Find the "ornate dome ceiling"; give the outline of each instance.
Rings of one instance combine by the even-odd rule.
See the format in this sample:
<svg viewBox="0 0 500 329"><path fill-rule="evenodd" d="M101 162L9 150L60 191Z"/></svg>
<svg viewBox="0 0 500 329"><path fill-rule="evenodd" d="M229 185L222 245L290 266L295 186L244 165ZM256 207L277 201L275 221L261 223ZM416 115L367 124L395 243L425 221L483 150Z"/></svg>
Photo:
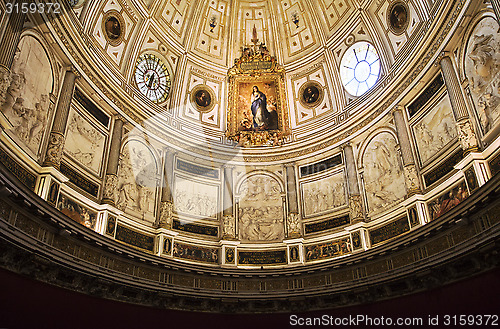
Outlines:
<svg viewBox="0 0 500 329"><path fill-rule="evenodd" d="M285 74L285 83L277 98L284 97L278 111L284 111L284 146L279 149L244 150L247 162L253 155L259 161L299 157L306 148L317 151L341 142L347 136L338 134L356 126L358 131L367 124L360 121L370 115L376 115L387 109L394 99L389 100L384 97L387 84L396 85L420 59L427 45L416 41L429 34L432 25L431 12L438 5L422 1L395 2L355 1L213 1L110 1L81 2L73 8L80 21L71 23L84 37L75 36L76 40L80 39L78 52L92 63L94 74L102 73L100 79L106 79L115 96L122 98L124 110L133 122L144 122L157 128L161 138L172 141L170 136L184 137L182 143L193 143L199 154L207 156L203 149L207 142L212 143L213 151L210 157L217 158L227 152L225 133L228 127L227 113L231 107L228 100L230 86L226 77L229 70L242 55L243 48L255 44L265 44L269 54L276 57ZM147 52L162 60L169 80L169 97L161 102L149 101L140 91L135 72L138 59ZM350 47L365 41L380 57L371 72L358 83L354 82L346 90L341 79L348 79L350 71L359 70L349 80L360 76L360 69L374 63L376 59L356 65L342 73L342 60ZM211 107L201 109L192 101L198 85L205 85L211 96ZM305 102L304 89L313 86L319 95L314 102ZM328 145L321 144L328 136ZM111 31L114 21L116 31Z"/></svg>

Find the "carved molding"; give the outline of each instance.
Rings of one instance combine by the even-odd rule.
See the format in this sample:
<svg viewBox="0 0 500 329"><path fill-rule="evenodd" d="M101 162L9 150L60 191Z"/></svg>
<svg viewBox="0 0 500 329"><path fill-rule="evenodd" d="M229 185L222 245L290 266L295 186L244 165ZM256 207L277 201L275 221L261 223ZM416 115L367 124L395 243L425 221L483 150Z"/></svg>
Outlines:
<svg viewBox="0 0 500 329"><path fill-rule="evenodd" d="M171 201L162 201L160 205L159 223L159 227L163 227L169 229L172 227L173 215L173 202Z"/></svg>
<svg viewBox="0 0 500 329"><path fill-rule="evenodd" d="M403 167L403 168L405 179L407 185L408 191L408 195L411 195L420 192L421 190L420 184L418 178L416 167L413 163L409 165Z"/></svg>
<svg viewBox="0 0 500 329"><path fill-rule="evenodd" d="M478 150L478 143L473 126L469 119L465 119L458 122L457 124L460 142L465 152L473 152Z"/></svg>
<svg viewBox="0 0 500 329"><path fill-rule="evenodd" d="M349 195L349 212L352 223L361 221L364 219L364 215L361 197L361 195Z"/></svg>
<svg viewBox="0 0 500 329"><path fill-rule="evenodd" d="M105 181L103 195L103 201L104 203L113 204L113 206L116 201L116 194L118 186L118 178L116 174L107 174L105 177Z"/></svg>
<svg viewBox="0 0 500 329"><path fill-rule="evenodd" d="M56 168L59 168L62 159L65 137L63 134L56 132L51 132L50 134L45 160L43 166L52 166Z"/></svg>
<svg viewBox="0 0 500 329"><path fill-rule="evenodd" d="M0 106L4 104L6 100L7 90L8 90L10 86L12 81L12 77L11 73L9 69L2 65L0 65Z"/></svg>
<svg viewBox="0 0 500 329"><path fill-rule="evenodd" d="M235 234L235 219L233 215L227 215L223 216L223 239L235 239L236 235Z"/></svg>
<svg viewBox="0 0 500 329"><path fill-rule="evenodd" d="M296 213L292 212L288 214L286 222L287 224L287 237L289 238L293 238L300 237L301 235L301 222L300 217L298 213Z"/></svg>

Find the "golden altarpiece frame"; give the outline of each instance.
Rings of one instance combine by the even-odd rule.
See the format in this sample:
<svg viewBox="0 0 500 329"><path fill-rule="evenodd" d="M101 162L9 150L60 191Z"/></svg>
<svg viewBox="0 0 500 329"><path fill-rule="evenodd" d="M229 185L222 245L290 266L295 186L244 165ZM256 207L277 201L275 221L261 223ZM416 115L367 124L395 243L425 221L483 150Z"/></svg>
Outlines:
<svg viewBox="0 0 500 329"><path fill-rule="evenodd" d="M226 137L236 142L242 147L263 146L277 146L282 145L285 136L289 135L288 111L286 105L285 76L283 67L278 65L275 57L271 56L268 50L264 44L257 45L258 40L254 37L254 45L242 49L242 56L235 61L235 65L228 71L228 82L229 88L227 115L227 126Z"/></svg>

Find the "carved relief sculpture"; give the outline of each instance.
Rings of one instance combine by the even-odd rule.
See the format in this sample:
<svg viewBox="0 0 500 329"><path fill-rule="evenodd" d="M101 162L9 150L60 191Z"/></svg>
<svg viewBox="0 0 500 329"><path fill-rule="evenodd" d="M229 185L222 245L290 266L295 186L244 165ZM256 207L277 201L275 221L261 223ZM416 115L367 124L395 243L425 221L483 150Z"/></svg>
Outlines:
<svg viewBox="0 0 500 329"><path fill-rule="evenodd" d="M465 69L469 82L472 98L477 111L481 127L486 134L497 123L500 116L500 36L498 23L492 17L486 17L478 23L474 29L468 42L465 61Z"/></svg>
<svg viewBox="0 0 500 329"><path fill-rule="evenodd" d="M225 215L227 216L223 216L223 238L228 239L234 239L235 237L235 221L234 216L230 215Z"/></svg>
<svg viewBox="0 0 500 329"><path fill-rule="evenodd" d="M49 163L56 167L59 167L62 158L64 143L64 135L56 132L51 132L49 139L49 142L47 148L45 163Z"/></svg>
<svg viewBox="0 0 500 329"><path fill-rule="evenodd" d="M341 172L319 180L302 184L304 211L305 216L310 216L327 212L332 211L340 207L348 205L346 196L347 192L344 173Z"/></svg>
<svg viewBox="0 0 500 329"><path fill-rule="evenodd" d="M132 140L128 142L123 149L120 161L118 175L118 197L116 206L123 211L128 212L145 219L153 220L154 206L158 182L156 162L153 155L146 145L141 142Z"/></svg>
<svg viewBox="0 0 500 329"><path fill-rule="evenodd" d="M467 151L473 151L478 149L478 145L474 130L470 121L470 120L466 119L459 122L458 121L458 125L459 139L461 143L464 150Z"/></svg>
<svg viewBox="0 0 500 329"><path fill-rule="evenodd" d="M3 69L0 86L0 95L3 99L1 109L5 116L12 126L12 133L18 137L28 148L32 152L37 154L43 137L51 107L49 96L52 91L53 85L53 74L51 65L43 47L36 39L30 36L25 36L20 42L14 60L12 67L12 73L8 77L8 72ZM11 81L6 91L2 92L9 81Z"/></svg>
<svg viewBox="0 0 500 329"><path fill-rule="evenodd" d="M287 237L290 238L300 237L301 235L301 224L299 214L295 213L289 213L287 217Z"/></svg>
<svg viewBox="0 0 500 329"><path fill-rule="evenodd" d="M420 191L417 172L414 164L410 164L403 167L404 174L406 179L407 187L410 195L411 194Z"/></svg>
<svg viewBox="0 0 500 329"><path fill-rule="evenodd" d="M458 135L457 129L450 103L448 97L443 97L419 122L414 125L413 129L421 162L424 164L437 154L456 139Z"/></svg>
<svg viewBox="0 0 500 329"><path fill-rule="evenodd" d="M368 204L368 208L370 212L382 210L386 208L395 202L403 198L406 194L405 181L400 163L397 147L397 143L394 137L387 132L381 132L373 138L365 149L363 157L365 188Z"/></svg>
<svg viewBox="0 0 500 329"><path fill-rule="evenodd" d="M116 193L118 185L118 179L117 175L111 174L107 174L105 177L105 181L103 194L103 198L109 200L111 200L113 203L116 202Z"/></svg>
<svg viewBox="0 0 500 329"><path fill-rule="evenodd" d="M175 212L184 214L215 219L217 218L218 206L218 186L213 185L199 181L189 179L176 175L175 178L174 201Z"/></svg>
<svg viewBox="0 0 500 329"><path fill-rule="evenodd" d="M351 221L358 221L363 219L364 218L364 214L362 206L361 195L350 195L349 198L349 210Z"/></svg>
<svg viewBox="0 0 500 329"><path fill-rule="evenodd" d="M7 91L10 86L12 81L11 74L10 70L9 70L5 67L0 65L0 105L2 105L6 102Z"/></svg>
<svg viewBox="0 0 500 329"><path fill-rule="evenodd" d="M74 110L72 108L69 115L68 124L66 132L65 151L83 165L97 173L99 172L101 165L105 144L105 136L89 123L85 118Z"/></svg>
<svg viewBox="0 0 500 329"><path fill-rule="evenodd" d="M238 226L240 239L252 241L263 241L280 240L284 239L283 206L280 185L275 179L267 175L259 174L247 178L241 185L239 189L239 193L241 197L239 205L239 212L238 216L239 224Z"/></svg>
<svg viewBox="0 0 500 329"><path fill-rule="evenodd" d="M160 207L160 215L159 226L162 227L169 229L172 227L173 215L173 203L170 201L162 201Z"/></svg>

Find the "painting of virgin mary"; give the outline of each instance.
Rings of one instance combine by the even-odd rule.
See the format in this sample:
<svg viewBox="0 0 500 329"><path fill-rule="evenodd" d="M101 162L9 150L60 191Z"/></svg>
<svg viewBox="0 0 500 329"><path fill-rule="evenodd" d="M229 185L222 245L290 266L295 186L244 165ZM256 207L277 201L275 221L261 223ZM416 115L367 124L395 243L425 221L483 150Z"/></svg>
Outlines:
<svg viewBox="0 0 500 329"><path fill-rule="evenodd" d="M253 86L252 90L251 101L251 109L253 117L253 126L255 130L259 130L263 129L266 125L268 121L267 99L265 94L259 90L258 86Z"/></svg>

